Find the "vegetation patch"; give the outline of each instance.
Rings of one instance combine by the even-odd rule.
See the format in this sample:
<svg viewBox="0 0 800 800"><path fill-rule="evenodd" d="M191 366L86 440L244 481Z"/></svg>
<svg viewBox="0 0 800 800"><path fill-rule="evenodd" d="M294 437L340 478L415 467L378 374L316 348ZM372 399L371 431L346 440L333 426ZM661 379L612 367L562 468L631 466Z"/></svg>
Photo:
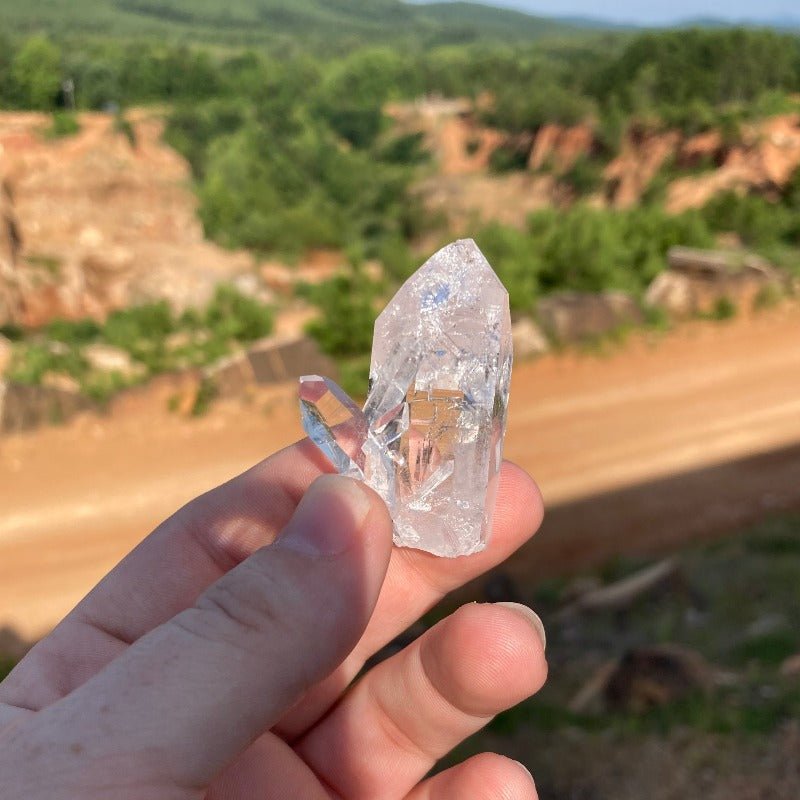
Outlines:
<svg viewBox="0 0 800 800"><path fill-rule="evenodd" d="M63 138L75 135L80 132L80 125L76 115L72 112L64 111L53 112L51 125L45 131L45 137L49 139L54 139Z"/></svg>
<svg viewBox="0 0 800 800"><path fill-rule="evenodd" d="M210 304L203 310L190 310L176 316L166 302L137 306L112 313L105 322L56 320L43 329L18 336L15 340L11 364L7 374L9 380L30 385L41 385L56 376L65 376L76 384L82 393L98 401L104 401L123 388L139 383L156 374L208 365L230 353L237 347L268 335L273 329L273 309L223 284L218 288ZM130 358L130 369L100 369L92 364L86 348L91 345L106 345L117 349Z"/></svg>

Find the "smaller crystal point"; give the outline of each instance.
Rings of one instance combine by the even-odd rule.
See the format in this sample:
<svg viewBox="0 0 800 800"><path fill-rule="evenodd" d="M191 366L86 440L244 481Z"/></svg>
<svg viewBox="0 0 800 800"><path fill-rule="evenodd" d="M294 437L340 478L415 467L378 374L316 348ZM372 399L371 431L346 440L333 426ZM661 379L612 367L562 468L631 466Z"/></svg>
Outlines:
<svg viewBox="0 0 800 800"><path fill-rule="evenodd" d="M328 378L314 375L301 377L299 391L302 425L308 436L325 455L340 474L363 480L364 454L362 448L367 436L368 428L366 418L361 410L340 386Z"/></svg>

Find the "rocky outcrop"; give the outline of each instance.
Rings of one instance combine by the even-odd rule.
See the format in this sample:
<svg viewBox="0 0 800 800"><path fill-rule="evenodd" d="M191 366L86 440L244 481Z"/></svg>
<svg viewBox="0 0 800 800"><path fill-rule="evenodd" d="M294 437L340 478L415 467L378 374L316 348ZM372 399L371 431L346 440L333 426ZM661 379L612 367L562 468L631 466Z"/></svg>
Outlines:
<svg viewBox="0 0 800 800"><path fill-rule="evenodd" d="M0 173L0 325L14 321L19 316L21 301L18 282L17 267L22 241L14 206L13 193L10 183Z"/></svg>
<svg viewBox="0 0 800 800"><path fill-rule="evenodd" d="M250 348L247 354L256 382L260 384L271 384L293 379L306 375L318 374L334 377L338 371L334 362L322 353L315 341L307 337L271 336L257 343Z"/></svg>
<svg viewBox="0 0 800 800"><path fill-rule="evenodd" d="M242 397L259 385L267 385L294 380L304 375L314 374L337 375L336 364L321 352L316 342L306 336L274 335L255 343L245 352L240 352L224 358L202 370L202 377L214 385L216 397Z"/></svg>
<svg viewBox="0 0 800 800"><path fill-rule="evenodd" d="M768 192L785 186L800 166L800 114L790 114L777 116L743 127L741 142L725 147L718 133L712 132L687 140L679 152L679 165L694 166L704 161L714 167L713 171L677 179L669 186L665 203L668 210L674 213L701 206L717 193L730 190Z"/></svg>
<svg viewBox="0 0 800 800"><path fill-rule="evenodd" d="M710 130L690 137L681 143L676 158L677 166L684 169L699 169L705 166L720 166L724 161L728 152L720 132L715 130Z"/></svg>
<svg viewBox="0 0 800 800"><path fill-rule="evenodd" d="M529 318L523 318L516 321L512 324L513 347L515 358L522 359L529 359L549 352L550 348L549 341L539 326Z"/></svg>
<svg viewBox="0 0 800 800"><path fill-rule="evenodd" d="M421 133L424 137L426 149L435 157L441 176L467 175L486 172L492 152L507 139L507 133L484 126L479 123L476 112L487 105L486 99L475 102L465 98L425 97L413 102L389 104L384 111L394 120L398 134Z"/></svg>
<svg viewBox="0 0 800 800"><path fill-rule="evenodd" d="M668 253L668 269L656 277L648 288L644 298L646 306L660 308L672 316L678 318L711 311L722 298L730 300L737 306L752 303L758 292L766 286L775 286L779 291L789 290L785 276L759 256L739 251L703 250L674 246Z"/></svg>
<svg viewBox="0 0 800 800"><path fill-rule="evenodd" d="M667 270L657 275L645 292L644 303L650 308L660 308L672 317L689 317L697 311L697 301L691 279L686 276L671 270Z"/></svg>
<svg viewBox="0 0 800 800"><path fill-rule="evenodd" d="M185 161L161 141L163 122L150 112L131 112L128 116L136 131L136 149L115 128L112 114L80 114L80 133L60 140L47 140L39 135L48 118L36 113L0 112L0 150L4 169L14 176L13 214L9 215L10 199L8 191L0 191L0 316L25 326L43 325L54 318L105 317L109 312L131 304L167 300L177 311L207 303L219 283L230 282L253 267L251 258L245 253L232 253L205 241L196 213L196 200L189 187L189 169ZM9 263L14 268L13 290L9 299Z"/></svg>
<svg viewBox="0 0 800 800"><path fill-rule="evenodd" d="M213 384L216 396L226 398L243 396L257 384L254 371L247 353L241 352L224 358L205 368L202 373L202 377Z"/></svg>
<svg viewBox="0 0 800 800"><path fill-rule="evenodd" d="M115 373L128 380L133 380L143 377L147 368L142 364L134 361L128 352L120 348L101 343L94 343L86 346L82 349L81 354L91 368L97 371L107 373Z"/></svg>
<svg viewBox="0 0 800 800"><path fill-rule="evenodd" d="M537 303L537 316L544 329L558 342L565 343L576 342L604 335L623 325L640 323L643 317L640 308L633 297L623 292L609 291L600 293L559 292L544 298Z"/></svg>
<svg viewBox="0 0 800 800"><path fill-rule="evenodd" d="M632 131L625 139L620 154L605 168L604 175L607 184L606 194L611 205L617 208L626 208L638 203L643 193L667 160L673 156L682 138L680 133L676 131L661 133Z"/></svg>
<svg viewBox="0 0 800 800"><path fill-rule="evenodd" d="M61 423L70 419L80 412L96 407L93 402L81 394L78 388L64 381L52 380L49 385L33 386L0 381L0 432L9 433L32 430L43 425Z"/></svg>
<svg viewBox="0 0 800 800"><path fill-rule="evenodd" d="M531 151L528 164L529 168L535 171L550 166L558 172L566 171L576 163L580 158L590 156L596 143L592 128L585 124L568 127L552 124L546 124L539 129L535 137Z"/></svg>

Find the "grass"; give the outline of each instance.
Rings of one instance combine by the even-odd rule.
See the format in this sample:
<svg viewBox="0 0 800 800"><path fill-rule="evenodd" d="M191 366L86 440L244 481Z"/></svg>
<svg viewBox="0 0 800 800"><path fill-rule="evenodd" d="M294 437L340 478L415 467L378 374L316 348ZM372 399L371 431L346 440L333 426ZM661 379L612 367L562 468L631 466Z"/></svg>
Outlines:
<svg viewBox="0 0 800 800"><path fill-rule="evenodd" d="M682 553L680 574L667 588L641 598L628 610L587 614L567 623L553 623L548 626L548 652L552 675L541 695L496 719L493 731L510 734L521 727L541 733L579 728L590 732L613 731L620 733L668 732L683 727L723 734L758 734L772 731L787 720L800 718L800 684L780 677L779 666L786 658L800 651L800 515L778 516L732 538ZM706 695L698 693L671 705L644 713L573 714L565 703L599 665L632 647L662 643L676 643L700 653L716 668L736 675L735 681ZM572 581L556 579L534 587L521 588L522 599L535 607L547 622L562 605ZM647 564L642 559L614 558L594 574L604 585L623 578Z"/></svg>
<svg viewBox="0 0 800 800"><path fill-rule="evenodd" d="M766 696L758 692L759 685L754 682L743 689L719 691L711 695L696 693L670 705L652 709L642 714L610 713L603 715L573 713L562 705L544 702L539 698L530 700L499 716L491 723L490 731L506 736L512 735L524 728L534 728L538 734L552 734L575 729L598 735L614 735L642 736L646 734L668 735L673 730L688 728L704 733L729 735L738 734L758 736L772 732L781 722L796 718L800 711L800 689L793 686Z"/></svg>

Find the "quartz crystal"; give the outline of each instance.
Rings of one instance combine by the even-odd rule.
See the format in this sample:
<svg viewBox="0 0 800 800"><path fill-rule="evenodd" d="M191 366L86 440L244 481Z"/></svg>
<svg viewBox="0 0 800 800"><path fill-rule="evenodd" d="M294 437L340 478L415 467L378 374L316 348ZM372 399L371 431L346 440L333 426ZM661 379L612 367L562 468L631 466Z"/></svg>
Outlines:
<svg viewBox="0 0 800 800"><path fill-rule="evenodd" d="M462 240L445 247L424 264L401 288L376 321L370 373L370 389L363 411L332 381L315 376L301 379L301 410L305 430L339 472L364 480L385 499L394 523L395 543L450 557L475 553L487 545L502 454L512 361L512 345L508 294L473 240Z"/></svg>
<svg viewBox="0 0 800 800"><path fill-rule="evenodd" d="M320 376L305 376L300 379L299 394L302 424L309 437L326 456L339 473L353 478L364 479L364 454L362 449L367 433L367 422L362 410L334 381Z"/></svg>

